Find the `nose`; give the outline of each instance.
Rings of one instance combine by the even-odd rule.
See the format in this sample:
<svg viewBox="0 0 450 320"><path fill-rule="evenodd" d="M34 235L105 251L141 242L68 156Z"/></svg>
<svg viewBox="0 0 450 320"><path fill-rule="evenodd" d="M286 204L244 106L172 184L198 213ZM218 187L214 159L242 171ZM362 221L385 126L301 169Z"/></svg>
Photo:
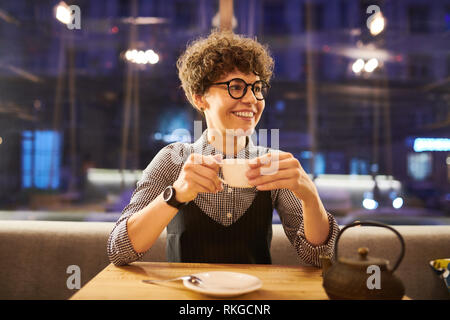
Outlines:
<svg viewBox="0 0 450 320"><path fill-rule="evenodd" d="M256 104L258 100L256 98L252 90L251 91L251 87L250 83L247 87L247 89L245 94L242 98L243 103Z"/></svg>

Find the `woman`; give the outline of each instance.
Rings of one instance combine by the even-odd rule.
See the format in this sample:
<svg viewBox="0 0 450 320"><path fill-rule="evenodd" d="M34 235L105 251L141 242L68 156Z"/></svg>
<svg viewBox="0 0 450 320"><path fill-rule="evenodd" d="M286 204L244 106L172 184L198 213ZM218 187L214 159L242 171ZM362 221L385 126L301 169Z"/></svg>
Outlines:
<svg viewBox="0 0 450 320"><path fill-rule="evenodd" d="M273 68L273 60L265 47L254 40L230 33L213 32L206 38L191 43L177 62L181 83L187 98L193 106L203 114L207 127L200 138L192 144L178 142L168 145L159 152L144 171L129 204L111 232L108 243L108 254L111 261L118 266L139 260L167 226L167 259L172 262L258 263L271 263L270 248L272 233L272 210L277 210L287 236L304 263L320 266L319 254L332 254L334 241L339 229L333 216L326 212L314 184L302 168L299 162L291 154L254 145L249 137L261 118ZM254 159L247 174L253 188L233 188L223 183L220 162L223 157ZM278 169L273 175L262 175L264 168L274 164ZM174 161L174 154L184 161Z"/></svg>

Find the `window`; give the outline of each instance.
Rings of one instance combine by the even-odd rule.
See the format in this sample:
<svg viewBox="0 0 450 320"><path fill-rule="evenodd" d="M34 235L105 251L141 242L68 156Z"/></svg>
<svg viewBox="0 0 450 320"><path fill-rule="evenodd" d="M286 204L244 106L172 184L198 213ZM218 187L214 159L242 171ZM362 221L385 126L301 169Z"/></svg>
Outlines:
<svg viewBox="0 0 450 320"><path fill-rule="evenodd" d="M118 7L119 16L123 17L127 17L131 15L131 2L127 0L119 0Z"/></svg>
<svg viewBox="0 0 450 320"><path fill-rule="evenodd" d="M190 28L195 27L197 19L197 11L198 7L196 3L192 1L178 1L180 0L174 2L174 23L175 27L181 28L179 27Z"/></svg>
<svg viewBox="0 0 450 320"><path fill-rule="evenodd" d="M408 175L417 181L422 181L427 179L430 175L432 171L432 157L431 153L410 153L408 156Z"/></svg>
<svg viewBox="0 0 450 320"><path fill-rule="evenodd" d="M350 162L350 174L353 175L368 175L369 173L369 169L368 171L369 166L369 162L367 160L356 158L352 158Z"/></svg>
<svg viewBox="0 0 450 320"><path fill-rule="evenodd" d="M313 174L312 169L312 164L311 160L313 155L311 151L302 151L298 156L298 158L304 170L309 174ZM317 153L314 157L314 169L315 175L319 175L327 173L326 172L326 163L325 156L321 153Z"/></svg>
<svg viewBox="0 0 450 320"><path fill-rule="evenodd" d="M445 7L444 20L445 31L450 31L450 5Z"/></svg>
<svg viewBox="0 0 450 320"><path fill-rule="evenodd" d="M348 28L350 27L349 20L349 10L350 6L348 0L341 0L339 3L339 23L340 27L344 28Z"/></svg>
<svg viewBox="0 0 450 320"><path fill-rule="evenodd" d="M327 174L339 174L346 171L345 169L346 165L345 160L345 155L341 152L329 152L327 155L327 166L326 170Z"/></svg>
<svg viewBox="0 0 450 320"><path fill-rule="evenodd" d="M426 78L428 78L432 75L430 73L431 65L431 60L430 56L421 54L410 54L409 56L408 67L408 74L410 78L418 80Z"/></svg>
<svg viewBox="0 0 450 320"><path fill-rule="evenodd" d="M309 27L311 31L322 31L324 28L324 4L308 2L303 4L302 9L302 14L303 30L306 31ZM310 8L311 16L308 17L308 5ZM308 26L308 19L310 19L310 26Z"/></svg>
<svg viewBox="0 0 450 320"><path fill-rule="evenodd" d="M34 194L51 193L61 196L74 193L80 198L67 200L65 212L77 207L86 211L92 203L98 204L97 221L107 214L119 215L134 188L136 171L138 176L161 149L171 143L194 138L194 121L204 120L190 105L180 87L176 62L188 43L209 33L217 21L220 0L103 0L71 2L81 8L81 30L70 30L53 16L55 1L2 1L0 25L0 210L33 210L25 199ZM235 33L255 37L269 48L275 61L275 68L268 97L257 129L279 129L281 149L296 156L307 173L313 173L311 149L315 152L315 174L334 175L371 180L371 163L377 163L377 175L391 176L412 194L404 199L403 209L410 207L421 188L429 188L444 196L448 191L445 151L412 153L413 145L403 143L411 137L448 138L450 134L448 123L448 82L443 81L450 76L450 49L445 44L450 28L450 3L446 1L407 0L401 1L361 0L234 0ZM378 5L387 19L386 28L377 36L372 36L366 25L369 16L366 11L369 5ZM135 8L142 19L136 21L136 40L130 45L130 15ZM375 57L379 65L371 71L351 67L360 58L366 63ZM449 212L448 201L432 208L444 214ZM363 208L359 202L340 215L351 214ZM150 49L159 56L157 64L150 64ZM314 70L314 81L308 81L308 70ZM421 205L425 212L430 208L425 200ZM133 170L133 176L121 177L128 170ZM306 27L307 18L312 22L310 32ZM314 118L310 117L311 107L315 107ZM91 174L84 175L89 164Z"/></svg>
<svg viewBox="0 0 450 320"><path fill-rule="evenodd" d="M429 7L424 5L415 5L409 7L408 10L409 32L412 33L426 33L430 32L429 13Z"/></svg>
<svg viewBox="0 0 450 320"><path fill-rule="evenodd" d="M44 189L57 189L60 184L61 151L60 149L61 143L59 133L48 131L25 131L22 135L22 186L27 189L31 188Z"/></svg>
<svg viewBox="0 0 450 320"><path fill-rule="evenodd" d="M280 52L274 52L273 55L276 60L281 62L274 66L274 73L281 77L286 77L286 72L285 67L283 62L284 60L283 54Z"/></svg>
<svg viewBox="0 0 450 320"><path fill-rule="evenodd" d="M271 34L284 34L288 31L286 23L285 12L285 7L284 3L280 2L264 2L263 13L263 22L264 32Z"/></svg>
<svg viewBox="0 0 450 320"><path fill-rule="evenodd" d="M308 77L308 72L309 70L313 71L315 76L316 80L322 80L326 78L325 61L327 55L322 52L317 50L312 50L310 58L312 62L311 67L312 69L308 68L308 54L305 50L300 56L301 63L300 68L300 78L302 81L306 81Z"/></svg>

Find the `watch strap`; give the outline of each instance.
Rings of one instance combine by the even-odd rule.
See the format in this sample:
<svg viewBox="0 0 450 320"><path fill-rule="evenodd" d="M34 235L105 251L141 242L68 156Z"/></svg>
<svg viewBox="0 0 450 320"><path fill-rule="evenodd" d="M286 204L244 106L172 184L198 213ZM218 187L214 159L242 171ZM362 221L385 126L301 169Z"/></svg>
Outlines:
<svg viewBox="0 0 450 320"><path fill-rule="evenodd" d="M179 209L188 203L184 202L180 202L176 200L176 190L172 187L174 186L168 186L166 189L166 190L170 188L172 192L170 197L166 199L166 198L163 200L167 201L165 202L171 206L176 208Z"/></svg>

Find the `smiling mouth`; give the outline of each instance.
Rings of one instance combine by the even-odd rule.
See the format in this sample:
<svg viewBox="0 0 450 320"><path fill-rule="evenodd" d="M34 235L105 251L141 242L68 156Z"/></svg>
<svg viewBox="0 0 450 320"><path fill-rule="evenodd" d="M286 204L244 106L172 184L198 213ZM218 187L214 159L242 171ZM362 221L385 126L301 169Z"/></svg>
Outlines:
<svg viewBox="0 0 450 320"><path fill-rule="evenodd" d="M239 118L247 121L253 119L255 115L253 112L232 112L232 114Z"/></svg>

